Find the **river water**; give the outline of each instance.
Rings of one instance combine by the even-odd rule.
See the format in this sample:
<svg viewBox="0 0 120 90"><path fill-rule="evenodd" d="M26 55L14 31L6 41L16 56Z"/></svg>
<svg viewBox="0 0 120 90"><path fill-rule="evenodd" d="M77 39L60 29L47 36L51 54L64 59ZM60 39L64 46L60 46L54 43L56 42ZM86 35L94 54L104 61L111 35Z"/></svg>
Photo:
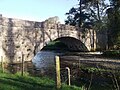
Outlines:
<svg viewBox="0 0 120 90"><path fill-rule="evenodd" d="M82 64L87 64L88 66L90 65L94 65L92 66L96 65L97 68L98 66L101 67L105 68L106 66L106 68L119 69L120 67L120 60L118 59L114 59L102 57L101 52L77 52L78 53L74 52L73 53L71 52L63 53L51 51L42 51L38 52L35 56L32 61L36 68L41 69L46 69L54 66L55 55L56 57L57 55L60 56L60 59L63 63L64 61L66 65L70 63L73 64L81 63Z"/></svg>
<svg viewBox="0 0 120 90"><path fill-rule="evenodd" d="M53 51L54 52L50 51L42 51L38 52L35 56L32 61L33 63L36 67L36 68L40 69L44 69L42 68L46 69L52 67L53 67L54 63L55 56L57 55L61 55L63 53L57 53Z"/></svg>

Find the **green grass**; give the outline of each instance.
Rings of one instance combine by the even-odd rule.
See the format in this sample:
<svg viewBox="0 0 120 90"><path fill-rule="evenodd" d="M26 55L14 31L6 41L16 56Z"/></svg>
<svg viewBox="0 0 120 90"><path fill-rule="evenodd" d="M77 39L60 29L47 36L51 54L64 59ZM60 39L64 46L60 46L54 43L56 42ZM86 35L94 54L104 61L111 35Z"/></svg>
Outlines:
<svg viewBox="0 0 120 90"><path fill-rule="evenodd" d="M5 73L1 73L0 71L0 90L56 90L55 86L55 82L53 80L46 77L33 77L28 75L22 76L19 74L18 73L13 75L14 74ZM60 90L81 90L83 89L75 86L68 86L63 84Z"/></svg>
<svg viewBox="0 0 120 90"><path fill-rule="evenodd" d="M45 46L44 47L42 50L68 50L68 49L67 45L66 45L60 41L52 41Z"/></svg>

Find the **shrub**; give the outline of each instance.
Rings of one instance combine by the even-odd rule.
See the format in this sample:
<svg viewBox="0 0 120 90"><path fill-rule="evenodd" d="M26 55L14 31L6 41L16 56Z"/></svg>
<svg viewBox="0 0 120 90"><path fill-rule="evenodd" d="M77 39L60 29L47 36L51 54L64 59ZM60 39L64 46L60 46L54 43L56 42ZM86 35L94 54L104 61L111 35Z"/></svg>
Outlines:
<svg viewBox="0 0 120 90"><path fill-rule="evenodd" d="M112 57L119 57L120 55L120 50L112 50L108 51L104 51L103 53L103 56Z"/></svg>

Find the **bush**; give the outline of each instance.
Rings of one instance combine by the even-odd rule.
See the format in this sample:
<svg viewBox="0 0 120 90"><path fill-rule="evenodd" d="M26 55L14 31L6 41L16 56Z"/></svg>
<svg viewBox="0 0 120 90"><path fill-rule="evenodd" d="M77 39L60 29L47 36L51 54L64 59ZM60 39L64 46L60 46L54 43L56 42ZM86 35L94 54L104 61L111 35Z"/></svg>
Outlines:
<svg viewBox="0 0 120 90"><path fill-rule="evenodd" d="M108 51L104 51L103 53L103 56L112 57L119 57L120 55L120 50L112 50Z"/></svg>

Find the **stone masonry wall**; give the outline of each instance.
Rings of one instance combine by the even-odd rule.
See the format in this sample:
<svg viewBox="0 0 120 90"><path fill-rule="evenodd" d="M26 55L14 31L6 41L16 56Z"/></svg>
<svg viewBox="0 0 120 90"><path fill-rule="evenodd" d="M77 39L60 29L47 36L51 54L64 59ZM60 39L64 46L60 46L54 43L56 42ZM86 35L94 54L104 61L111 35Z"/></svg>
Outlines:
<svg viewBox="0 0 120 90"><path fill-rule="evenodd" d="M2 17L2 15L0 15L0 56L3 57L5 61L10 62L21 61L22 55L23 53L24 55L24 60L29 61L33 58L35 53L41 50L45 45L51 41L56 39L60 37L67 36L73 37L80 40L87 46L89 50L91 49L91 45L90 43L91 37L89 33L85 35L87 36L83 39L81 35L82 35L75 27L62 24L52 22L52 23L46 21L42 22L30 21L17 19L11 18Z"/></svg>

